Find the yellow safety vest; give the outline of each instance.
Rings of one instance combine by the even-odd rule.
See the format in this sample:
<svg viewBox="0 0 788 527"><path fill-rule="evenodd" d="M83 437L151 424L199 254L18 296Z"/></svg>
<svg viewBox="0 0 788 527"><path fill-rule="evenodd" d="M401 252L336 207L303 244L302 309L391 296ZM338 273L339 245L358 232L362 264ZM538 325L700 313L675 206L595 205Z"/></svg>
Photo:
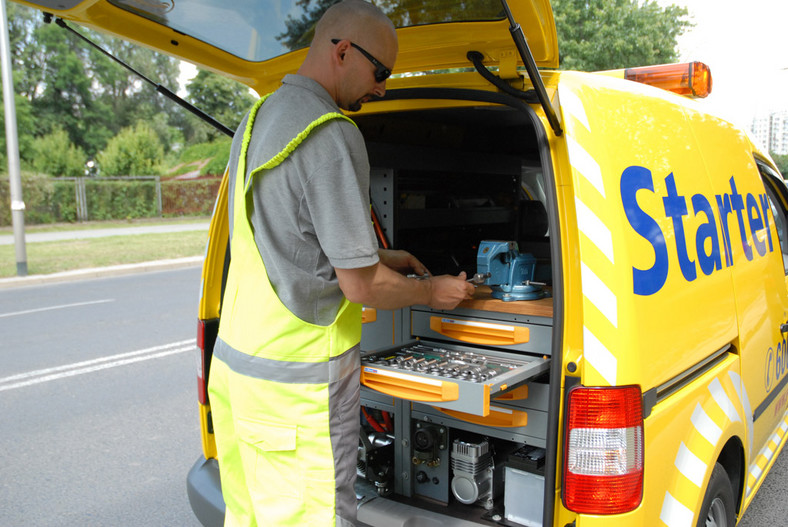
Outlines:
<svg viewBox="0 0 788 527"><path fill-rule="evenodd" d="M287 362L321 362L342 353L359 342L361 331L360 318L361 306L344 300L333 324L323 326L307 323L293 315L281 302L271 286L248 220L246 199L254 180L261 172L274 168L284 161L315 128L330 120L340 118L350 120L339 112L328 113L314 121L268 162L253 170L244 186L246 160L253 124L258 110L270 94L259 100L250 112L239 159L233 203L234 227L231 242L231 262L223 301L219 337L235 349L252 356Z"/></svg>
<svg viewBox="0 0 788 527"><path fill-rule="evenodd" d="M269 525L334 525L334 463L329 431L329 383L347 376L358 362L357 353L345 353L361 341L361 306L344 299L333 323L324 326L308 323L295 316L280 300L271 286L247 216L247 197L256 177L264 177L265 171L277 166L316 128L329 120L347 117L337 112L328 113L314 121L269 161L252 171L245 184L246 158L256 115L266 96L251 109L244 134L232 203L234 227L230 243L231 259L223 301L218 337L226 344L214 356L211 368L209 392L213 412L222 485L227 505L226 525L254 525L256 514L258 523ZM261 480L259 489L250 479L250 472L256 472ZM266 494L276 485L277 495L273 500Z"/></svg>

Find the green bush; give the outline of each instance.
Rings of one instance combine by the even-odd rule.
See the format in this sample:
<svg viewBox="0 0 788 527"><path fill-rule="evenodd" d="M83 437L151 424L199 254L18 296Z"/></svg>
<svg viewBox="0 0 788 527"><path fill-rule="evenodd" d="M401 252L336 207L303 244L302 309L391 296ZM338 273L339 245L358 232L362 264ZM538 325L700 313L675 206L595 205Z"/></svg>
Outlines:
<svg viewBox="0 0 788 527"><path fill-rule="evenodd" d="M76 181L70 181L58 180L53 182L54 191L53 194L53 213L55 222L66 222L73 223L78 221L76 195Z"/></svg>
<svg viewBox="0 0 788 527"><path fill-rule="evenodd" d="M162 193L162 216L191 215L211 215L222 178L205 179L178 181L163 181L161 185Z"/></svg>
<svg viewBox="0 0 788 527"><path fill-rule="evenodd" d="M222 175L228 163L231 143L231 138L222 138L215 141L193 145L184 149L179 158L179 162L183 164L189 164L208 160L206 164L200 169L200 175Z"/></svg>
<svg viewBox="0 0 788 527"><path fill-rule="evenodd" d="M161 173L160 165L164 158L164 150L157 134L147 123L140 121L133 127L125 128L110 140L106 148L97 155L101 175L111 176L142 175L157 175Z"/></svg>
<svg viewBox="0 0 788 527"><path fill-rule="evenodd" d="M55 185L51 177L40 174L25 172L21 173L22 190L22 197L25 204L25 222L30 224L49 223L57 220L55 201L54 197L55 191ZM9 177L6 173L0 180L0 226L6 226L11 225L12 219L10 205L11 201ZM73 201L73 183L71 192Z"/></svg>
<svg viewBox="0 0 788 527"><path fill-rule="evenodd" d="M58 177L79 177L84 175L85 165L87 157L83 150L72 143L66 131L58 127L52 133L35 139L32 146L34 154L32 165L36 171Z"/></svg>
<svg viewBox="0 0 788 527"><path fill-rule="evenodd" d="M156 182L152 180L107 180L99 178L84 180L89 220L131 219L153 217L158 217L156 189ZM76 200L76 182L33 173L22 173L23 199L26 205L25 216L25 224L41 224L57 222L74 222L78 220ZM11 225L10 196L9 183L6 175L0 182L0 226ZM208 196L206 198L212 208L213 200Z"/></svg>
<svg viewBox="0 0 788 527"><path fill-rule="evenodd" d="M85 178L84 183L87 202L88 220L116 220L158 217L156 183L152 180ZM22 176L23 198L26 205L25 222L32 225L59 222L78 222L76 195L77 181L55 178L44 175L24 172ZM202 178L194 180L180 181L161 181L162 216L211 215L222 178ZM0 180L0 226L11 225L9 178L5 174Z"/></svg>
<svg viewBox="0 0 788 527"><path fill-rule="evenodd" d="M100 179L85 180L85 192L87 200L88 220L132 219L158 216L155 181L142 181L134 180L124 181L104 180Z"/></svg>

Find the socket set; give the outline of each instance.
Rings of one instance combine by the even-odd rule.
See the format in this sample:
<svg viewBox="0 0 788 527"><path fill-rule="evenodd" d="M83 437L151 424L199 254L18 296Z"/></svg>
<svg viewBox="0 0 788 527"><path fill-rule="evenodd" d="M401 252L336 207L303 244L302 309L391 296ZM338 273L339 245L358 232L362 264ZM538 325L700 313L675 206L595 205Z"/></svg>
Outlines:
<svg viewBox="0 0 788 527"><path fill-rule="evenodd" d="M361 381L364 386L385 394L412 401L428 403L436 407L485 417L490 415L490 400L524 383L549 369L549 358L507 353L502 351L462 347L449 347L422 341L414 341L401 346L361 355Z"/></svg>
<svg viewBox="0 0 788 527"><path fill-rule="evenodd" d="M371 355L362 358L362 364L378 366L387 366L393 369L419 372L431 375L452 379L460 379L471 382L481 383L499 375L514 370L527 364L526 360L502 359L475 352L440 348L417 343L397 350L391 354L386 354L379 356Z"/></svg>

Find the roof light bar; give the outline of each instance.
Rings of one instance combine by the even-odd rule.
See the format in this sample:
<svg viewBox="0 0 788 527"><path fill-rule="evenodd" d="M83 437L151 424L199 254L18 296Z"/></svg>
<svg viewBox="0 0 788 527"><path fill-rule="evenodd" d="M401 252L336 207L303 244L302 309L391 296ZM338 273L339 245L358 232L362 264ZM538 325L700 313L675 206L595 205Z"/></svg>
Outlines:
<svg viewBox="0 0 788 527"><path fill-rule="evenodd" d="M707 65L701 62L687 62L689 63L669 64L623 69L625 79L657 87L681 95L699 98L706 98L712 91L712 79L710 69Z"/></svg>

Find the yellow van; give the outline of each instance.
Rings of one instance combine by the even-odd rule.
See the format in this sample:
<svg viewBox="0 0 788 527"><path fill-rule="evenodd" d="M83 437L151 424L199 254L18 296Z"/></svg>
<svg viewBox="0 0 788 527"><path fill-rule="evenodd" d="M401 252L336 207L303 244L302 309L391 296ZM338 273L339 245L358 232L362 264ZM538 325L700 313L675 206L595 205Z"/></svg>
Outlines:
<svg viewBox="0 0 788 527"><path fill-rule="evenodd" d="M707 113L692 99L710 92L711 74L700 62L599 73L559 71L556 32L549 0L478 0L458 9L458 3L388 1L380 3L398 27L400 54L385 97L352 116L366 138L372 170L370 200L380 245L410 250L436 274L465 272L478 277L477 295L450 312L418 307L387 312L365 309L362 343L362 422L358 450L358 519L369 526L462 525L557 526L733 526L750 504L788 437L788 259L788 189L770 158L728 122ZM41 0L24 2L62 19L104 30L239 80L262 95L276 89L281 78L301 64L315 15L308 2L227 2L223 0ZM199 401L203 450L188 476L189 499L203 525L221 525L223 510L206 384L219 319L228 240L226 177L216 203L205 257L199 306Z"/></svg>

